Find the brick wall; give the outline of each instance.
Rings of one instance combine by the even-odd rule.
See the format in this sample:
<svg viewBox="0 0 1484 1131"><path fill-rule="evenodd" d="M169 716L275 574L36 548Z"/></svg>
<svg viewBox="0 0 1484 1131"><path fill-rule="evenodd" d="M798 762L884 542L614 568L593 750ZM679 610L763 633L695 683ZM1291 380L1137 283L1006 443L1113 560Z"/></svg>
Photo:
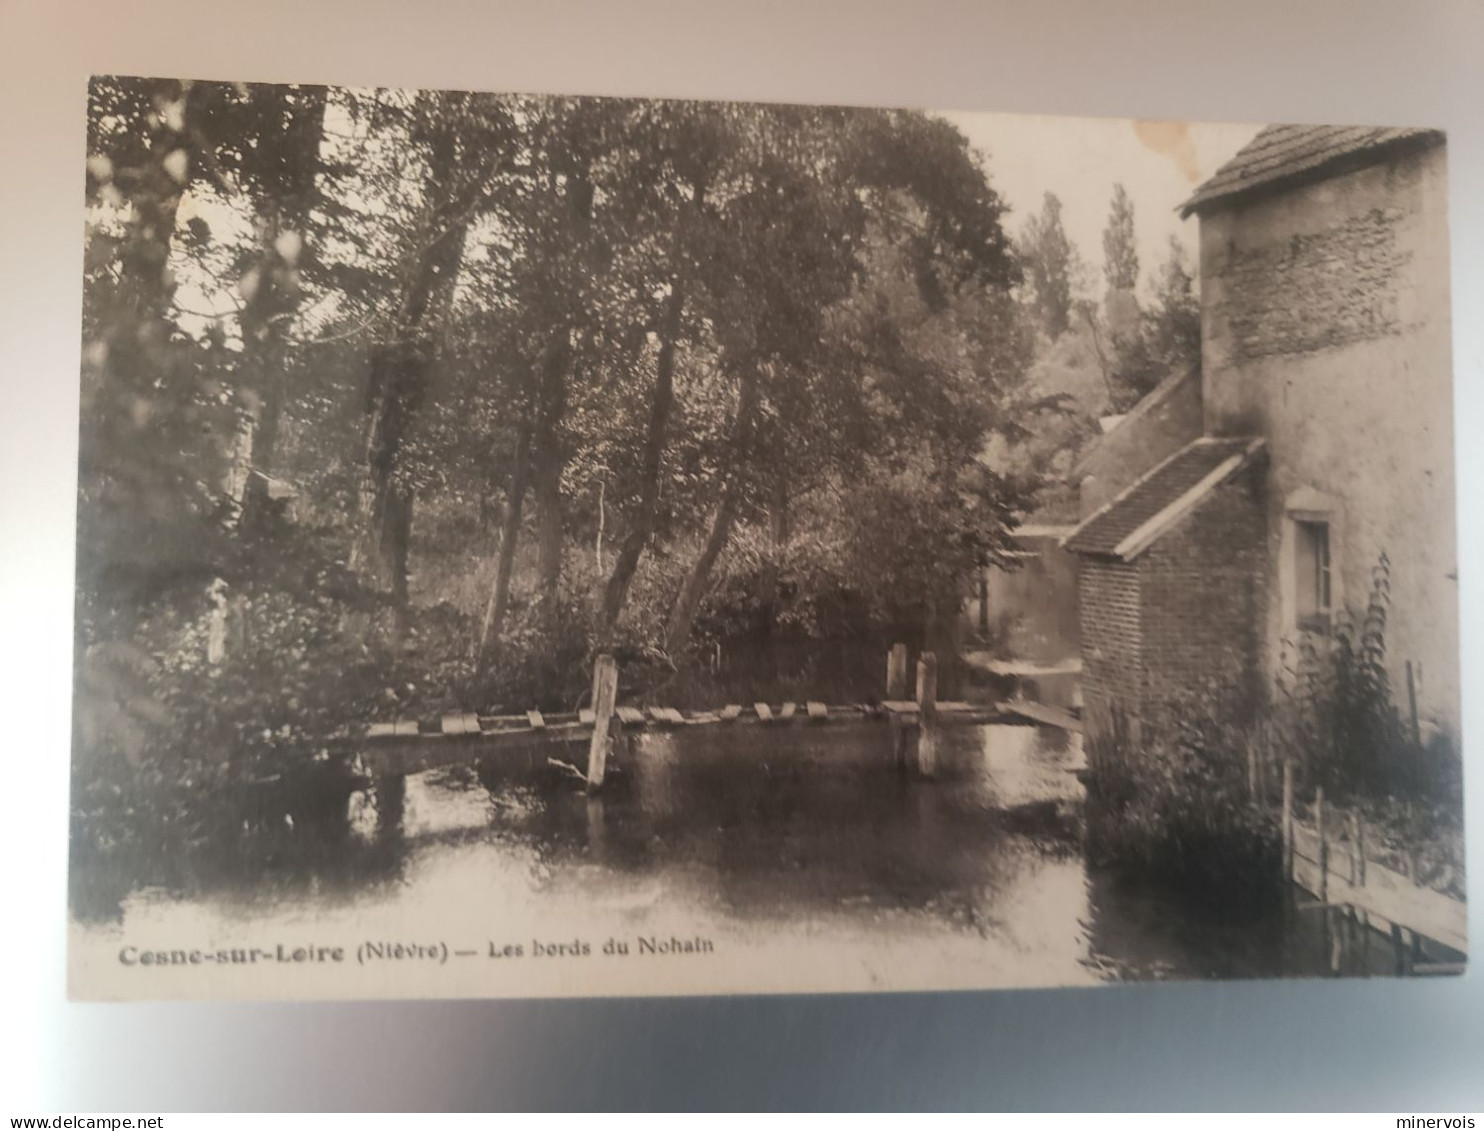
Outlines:
<svg viewBox="0 0 1484 1131"><path fill-rule="evenodd" d="M1139 559L1142 693L1147 713L1156 713L1160 706L1197 694L1244 711L1250 709L1261 689L1262 628L1264 621L1266 550L1266 515L1261 496L1261 468L1253 468L1213 491L1200 507L1162 537Z"/></svg>
<svg viewBox="0 0 1484 1131"><path fill-rule="evenodd" d="M1115 703L1130 711L1138 711L1140 699L1141 642L1140 591L1137 565L1107 559L1082 557L1079 567L1079 615L1083 664L1082 687L1085 713L1094 725L1107 716L1108 709Z"/></svg>
<svg viewBox="0 0 1484 1131"><path fill-rule="evenodd" d="M1262 496L1263 468L1260 462L1222 486L1132 563L1087 556L1080 563L1079 593L1083 664L1082 689L1089 730L1100 730L1115 706L1139 720L1154 722L1166 706L1200 695L1216 697L1222 707L1250 710L1262 691L1262 638L1266 601L1266 513Z"/></svg>
<svg viewBox="0 0 1484 1131"><path fill-rule="evenodd" d="M1348 344L1400 332L1397 283L1412 254L1398 244L1396 228L1405 213L1398 207L1377 208L1298 234L1282 242L1235 250L1226 264L1226 316L1230 321L1234 360L1239 362L1274 354L1291 354Z"/></svg>

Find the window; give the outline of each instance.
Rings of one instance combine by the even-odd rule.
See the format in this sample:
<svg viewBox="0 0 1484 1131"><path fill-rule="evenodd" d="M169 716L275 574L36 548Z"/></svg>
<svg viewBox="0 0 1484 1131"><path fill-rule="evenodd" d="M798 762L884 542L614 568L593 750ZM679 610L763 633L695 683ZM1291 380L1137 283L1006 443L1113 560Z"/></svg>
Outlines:
<svg viewBox="0 0 1484 1131"><path fill-rule="evenodd" d="M1295 548L1296 552L1295 591L1298 628L1322 631L1329 629L1331 608L1331 580L1330 527L1328 521L1295 521Z"/></svg>

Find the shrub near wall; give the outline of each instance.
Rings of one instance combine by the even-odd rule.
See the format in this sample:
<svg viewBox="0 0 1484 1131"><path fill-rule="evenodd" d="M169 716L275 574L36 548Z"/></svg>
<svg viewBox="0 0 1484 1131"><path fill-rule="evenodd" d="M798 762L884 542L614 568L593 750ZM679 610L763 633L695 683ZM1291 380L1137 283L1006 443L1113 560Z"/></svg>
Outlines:
<svg viewBox="0 0 1484 1131"><path fill-rule="evenodd" d="M1341 612L1327 634L1307 636L1255 719L1237 687L1216 683L1174 697L1141 719L1115 706L1087 740L1090 774L1087 810L1088 852L1095 862L1125 867L1235 908L1276 899L1281 892L1281 766L1291 763L1301 811L1322 785L1330 802L1365 818L1374 851L1393 850L1413 858L1407 869L1422 883L1437 871L1439 889L1463 889L1461 757L1446 735L1425 735L1389 679L1386 640L1390 606L1390 565L1384 554L1377 563L1366 609ZM1418 872L1417 857L1433 864Z"/></svg>
<svg viewBox="0 0 1484 1131"><path fill-rule="evenodd" d="M1218 696L1202 693L1172 706L1156 723L1136 721L1116 708L1096 734L1088 736L1090 774L1087 808L1087 850L1092 863L1118 867L1162 882L1191 898L1240 912L1273 902L1280 896L1281 830L1276 809L1252 804L1246 778L1245 730L1220 721L1225 717Z"/></svg>

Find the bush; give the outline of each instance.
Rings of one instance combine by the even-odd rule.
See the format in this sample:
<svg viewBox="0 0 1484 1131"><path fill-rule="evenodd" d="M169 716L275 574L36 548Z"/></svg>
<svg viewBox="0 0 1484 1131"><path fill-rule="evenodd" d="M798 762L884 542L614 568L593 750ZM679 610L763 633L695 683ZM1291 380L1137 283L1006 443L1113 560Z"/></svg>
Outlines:
<svg viewBox="0 0 1484 1131"><path fill-rule="evenodd" d="M1365 610L1342 610L1328 633L1305 633L1292 647L1293 657L1277 681L1272 712L1285 757L1293 759L1306 785L1322 785L1333 799L1361 804L1394 798L1412 809L1462 815L1462 763L1452 742L1443 733L1424 737L1409 704L1403 709L1393 688L1387 660L1386 628L1391 610L1389 559L1383 553L1373 571L1372 585Z"/></svg>
<svg viewBox="0 0 1484 1131"><path fill-rule="evenodd" d="M1242 730L1224 725L1207 700L1172 708L1158 725L1140 724L1117 712L1087 741L1091 771L1087 809L1088 849L1091 860L1141 873L1166 883L1190 897L1239 910L1270 902L1278 895L1281 866L1281 830L1276 810L1253 805L1247 791Z"/></svg>

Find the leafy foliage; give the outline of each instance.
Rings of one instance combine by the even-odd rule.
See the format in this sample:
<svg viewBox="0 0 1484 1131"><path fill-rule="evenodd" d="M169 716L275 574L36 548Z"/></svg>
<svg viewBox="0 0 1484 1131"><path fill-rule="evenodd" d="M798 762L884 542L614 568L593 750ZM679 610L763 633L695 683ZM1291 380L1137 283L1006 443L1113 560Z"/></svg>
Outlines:
<svg viewBox="0 0 1484 1131"><path fill-rule="evenodd" d="M1103 233L1104 271L1108 291L1133 291L1138 284L1139 265L1135 235L1133 204L1124 186L1115 183L1108 221Z"/></svg>
<svg viewBox="0 0 1484 1131"><path fill-rule="evenodd" d="M1280 889L1281 828L1276 808L1254 805L1245 781L1245 730L1228 725L1217 698L1200 693L1173 708L1157 723L1136 725L1128 716L1116 712L1089 741L1089 763L1093 770L1087 809L1088 850L1094 859L1159 879L1192 898L1240 914L1275 899Z"/></svg>
<svg viewBox="0 0 1484 1131"><path fill-rule="evenodd" d="M707 646L774 634L822 643L906 623L921 631L956 602L966 572L999 553L1026 499L1020 481L988 471L981 458L987 435L1007 427L1034 345L1013 291L1022 275L980 158L949 123L912 112L105 79L92 85L79 562L79 746L115 783L152 781L177 803L212 784L272 777L311 765L326 739L375 719L508 704L568 709L583 696L593 648L618 647L630 671L665 680Z"/></svg>
<svg viewBox="0 0 1484 1131"><path fill-rule="evenodd" d="M1117 408L1124 412L1168 376L1200 369L1201 329L1199 303L1183 246L1172 237L1167 258L1156 281L1154 302L1138 319L1131 332L1116 338L1113 368Z"/></svg>
<svg viewBox="0 0 1484 1131"><path fill-rule="evenodd" d="M1330 797L1340 801L1392 797L1446 823L1450 813L1461 821L1462 803L1461 761L1444 734L1425 737L1411 716L1405 690L1393 687L1386 642L1386 627L1391 614L1390 561L1384 553L1374 567L1365 609L1340 609L1327 632L1305 632L1293 646L1275 690L1275 741L1294 762L1308 785L1324 785Z"/></svg>
<svg viewBox="0 0 1484 1131"><path fill-rule="evenodd" d="M1278 785L1284 763L1293 765L1298 797L1309 797L1322 786L1329 802L1363 815L1381 849L1393 838L1414 859L1406 866L1420 881L1436 875L1441 883L1461 890L1462 762L1441 735L1424 742L1396 701L1386 655L1386 627L1390 611L1390 565L1384 554L1376 565L1365 610L1341 611L1327 633L1310 632L1298 643L1296 660L1279 676L1271 701L1255 718L1250 707L1219 686L1192 693L1137 724L1118 711L1088 741L1093 780L1089 793L1089 846L1105 860L1156 875L1198 894L1261 900L1276 892L1281 844ZM1434 858L1426 874L1417 869L1417 855Z"/></svg>
<svg viewBox="0 0 1484 1131"><path fill-rule="evenodd" d="M1072 319L1075 264L1075 250L1066 234L1061 217L1062 206L1058 197L1048 191L1044 197L1042 211L1028 222L1020 243L1020 254L1025 267L1026 279L1042 331L1053 340L1066 333Z"/></svg>

